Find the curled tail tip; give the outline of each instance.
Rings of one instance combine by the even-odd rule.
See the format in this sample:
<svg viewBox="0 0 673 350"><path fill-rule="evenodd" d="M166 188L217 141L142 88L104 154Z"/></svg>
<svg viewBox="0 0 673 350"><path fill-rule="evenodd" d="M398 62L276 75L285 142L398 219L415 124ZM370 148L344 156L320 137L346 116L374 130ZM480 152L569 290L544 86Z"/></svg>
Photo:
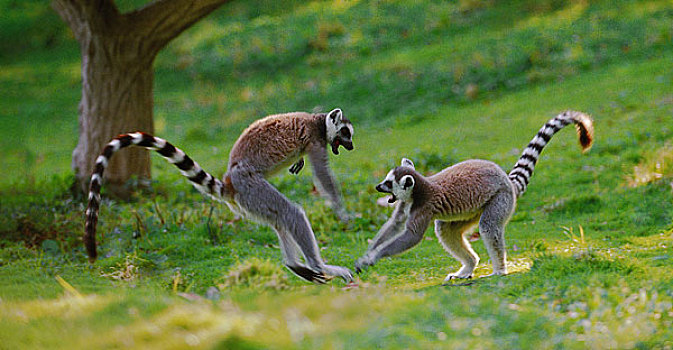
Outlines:
<svg viewBox="0 0 673 350"><path fill-rule="evenodd" d="M587 152L592 148L593 142L593 135L591 134L580 134L580 144L582 148L582 153L586 153Z"/></svg>
<svg viewBox="0 0 673 350"><path fill-rule="evenodd" d="M579 141L582 148L582 152L584 153L588 152L591 148L593 144L594 138L594 131L593 120L591 116L585 113L577 111L569 111L574 114L574 118L576 126L578 133Z"/></svg>

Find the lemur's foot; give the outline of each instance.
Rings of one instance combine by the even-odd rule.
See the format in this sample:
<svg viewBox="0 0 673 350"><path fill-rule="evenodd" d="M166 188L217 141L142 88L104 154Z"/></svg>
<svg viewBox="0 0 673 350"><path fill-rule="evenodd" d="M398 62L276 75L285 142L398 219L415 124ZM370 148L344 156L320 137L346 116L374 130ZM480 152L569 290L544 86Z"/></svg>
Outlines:
<svg viewBox="0 0 673 350"><path fill-rule="evenodd" d="M461 268L460 270L454 273L452 273L448 274L444 280L444 283L448 282L455 279L469 279L473 278L473 270L475 269L469 269Z"/></svg>
<svg viewBox="0 0 673 350"><path fill-rule="evenodd" d="M358 274L365 270L366 268L375 264L375 260L370 257L369 255L365 254L365 255L357 260L355 264L355 270Z"/></svg>
<svg viewBox="0 0 673 350"><path fill-rule="evenodd" d="M321 272L328 276L339 277L343 279L346 283L353 282L353 277L352 272L347 268L339 266L329 265L325 265L321 268Z"/></svg>
<svg viewBox="0 0 673 350"><path fill-rule="evenodd" d="M466 275L453 274L449 274L444 280L445 283L456 279L472 279L473 277L473 275L472 274Z"/></svg>

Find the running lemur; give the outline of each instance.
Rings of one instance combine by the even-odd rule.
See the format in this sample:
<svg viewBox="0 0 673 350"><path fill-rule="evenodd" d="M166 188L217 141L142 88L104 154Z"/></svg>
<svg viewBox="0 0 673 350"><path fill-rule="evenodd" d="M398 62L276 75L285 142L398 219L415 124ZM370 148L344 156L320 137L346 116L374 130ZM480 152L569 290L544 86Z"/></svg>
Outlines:
<svg viewBox="0 0 673 350"><path fill-rule="evenodd" d="M436 236L448 252L462 263L462 267L456 272L447 275L445 282L454 278L471 278L480 259L464 235L477 224L492 263L494 276L507 274L504 234L505 227L514 211L517 198L525 192L540 154L542 150L556 132L570 124L576 125L581 146L585 152L591 147L593 140L593 123L590 117L580 112L566 111L547 122L538 132L525 149L512 170L507 174L495 163L483 160L469 160L455 164L432 176L425 177L416 171L411 160L403 159L400 166L392 169L376 188L380 192L391 194L390 203L397 202L391 217L382 227L370 244L365 254L356 263L356 271L375 264L379 259L406 251L420 242L430 222L434 220Z"/></svg>
<svg viewBox="0 0 673 350"><path fill-rule="evenodd" d="M291 202L266 180L283 168L290 166L289 171L294 174L298 174L304 164L303 156L307 155L313 168L314 182L341 220L348 221L349 217L342 204L339 188L329 168L326 146L330 146L333 153L338 155L340 146L352 151L353 126L339 108L326 113L313 114L298 112L268 116L251 124L236 141L230 153L228 168L221 181L205 171L181 150L164 140L142 132L120 135L107 144L97 159L90 183L89 202L87 207L84 241L91 262L97 258L95 236L103 173L112 155L120 149L129 146L137 146L154 150L180 169L181 173L189 179L198 190L216 200L225 202L232 211L250 219L269 225L278 235L285 265L299 277L314 283L325 283L330 277L340 277L347 281L352 281L352 275L348 268L324 264L310 224L302 208ZM303 256L306 265L299 259Z"/></svg>

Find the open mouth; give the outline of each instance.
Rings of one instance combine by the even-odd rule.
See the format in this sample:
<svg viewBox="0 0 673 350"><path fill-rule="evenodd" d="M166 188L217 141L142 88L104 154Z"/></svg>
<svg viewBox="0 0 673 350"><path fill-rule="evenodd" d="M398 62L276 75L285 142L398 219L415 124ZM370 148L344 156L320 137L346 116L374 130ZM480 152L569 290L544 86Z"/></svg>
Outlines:
<svg viewBox="0 0 673 350"><path fill-rule="evenodd" d="M353 150L354 148L352 142L345 141L341 141L338 137L331 143L331 148L333 153L336 155L340 154L339 153L339 146L342 146L349 151Z"/></svg>
<svg viewBox="0 0 673 350"><path fill-rule="evenodd" d="M338 139L335 139L332 143L331 145L332 151L335 155L338 155L339 153L338 149L340 145L340 143Z"/></svg>
<svg viewBox="0 0 673 350"><path fill-rule="evenodd" d="M378 184L375 188L378 192L390 194L390 196L388 199L388 203L394 203L397 199L397 198L387 187L382 184Z"/></svg>
<svg viewBox="0 0 673 350"><path fill-rule="evenodd" d="M345 141L338 137L334 139L330 145L332 146L332 153L339 155L339 146L343 146L346 150L352 151L353 149L353 142L347 140Z"/></svg>

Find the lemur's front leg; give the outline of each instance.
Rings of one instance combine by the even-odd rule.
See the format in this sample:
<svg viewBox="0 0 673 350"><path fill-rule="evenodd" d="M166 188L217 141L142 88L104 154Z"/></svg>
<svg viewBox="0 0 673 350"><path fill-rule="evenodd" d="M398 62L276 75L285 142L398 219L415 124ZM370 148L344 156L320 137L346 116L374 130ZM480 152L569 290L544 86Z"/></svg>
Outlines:
<svg viewBox="0 0 673 350"><path fill-rule="evenodd" d="M307 153L312 166L314 181L315 186L323 197L326 198L328 203L335 213L336 215L342 222L347 223L352 218L345 209L342 201L339 187L329 167L327 150L321 145L315 145L309 149Z"/></svg>
<svg viewBox="0 0 673 350"><path fill-rule="evenodd" d="M372 238L367 250L372 251L384 242L401 233L404 229L409 216L408 211L409 205L400 201L396 204L392 215L380 229L374 238Z"/></svg>
<svg viewBox="0 0 673 350"><path fill-rule="evenodd" d="M304 159L302 156L298 161L289 168L289 172L292 174L297 174L303 169L305 162L304 164Z"/></svg>
<svg viewBox="0 0 673 350"><path fill-rule="evenodd" d="M389 220L379 233L377 242L368 249L364 256L357 260L355 267L356 272L360 272L365 268L373 265L382 258L398 254L407 250L418 244L421 240L430 222L430 216L424 215L411 215L403 225L387 225L394 221L394 216Z"/></svg>

